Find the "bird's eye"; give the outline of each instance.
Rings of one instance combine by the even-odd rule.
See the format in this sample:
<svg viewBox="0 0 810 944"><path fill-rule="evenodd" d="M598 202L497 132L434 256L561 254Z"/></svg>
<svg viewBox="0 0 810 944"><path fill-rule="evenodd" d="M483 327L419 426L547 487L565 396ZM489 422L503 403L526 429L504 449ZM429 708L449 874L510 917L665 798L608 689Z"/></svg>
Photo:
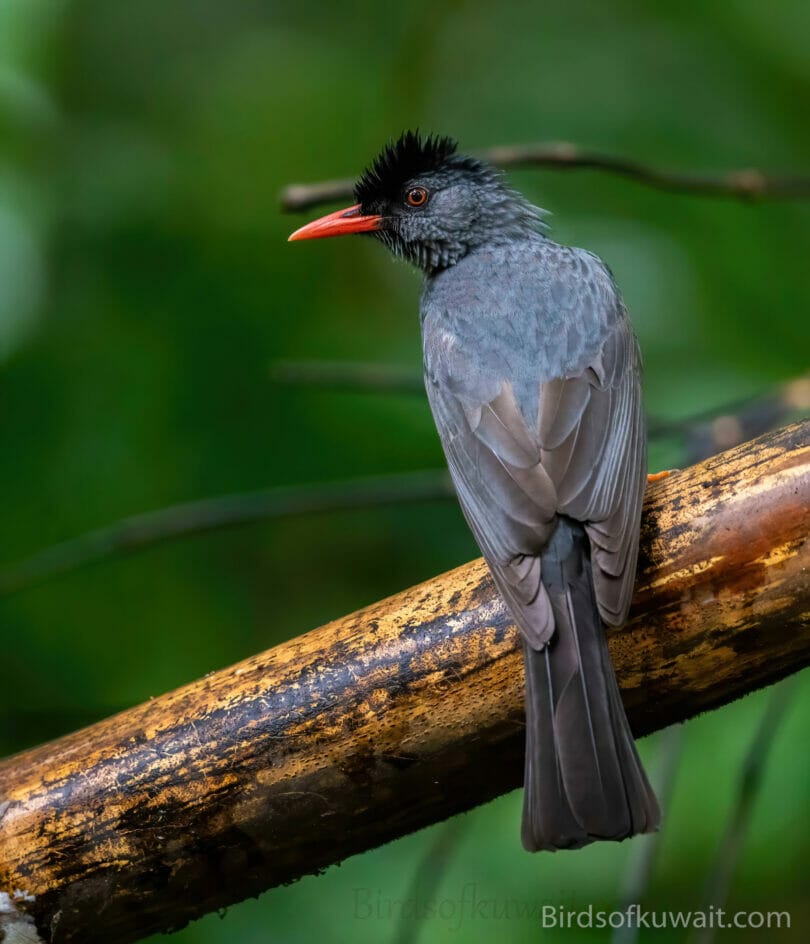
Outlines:
<svg viewBox="0 0 810 944"><path fill-rule="evenodd" d="M418 207L422 206L426 203L428 196L428 192L425 188L419 187L415 187L408 191L406 197L407 204L412 207Z"/></svg>

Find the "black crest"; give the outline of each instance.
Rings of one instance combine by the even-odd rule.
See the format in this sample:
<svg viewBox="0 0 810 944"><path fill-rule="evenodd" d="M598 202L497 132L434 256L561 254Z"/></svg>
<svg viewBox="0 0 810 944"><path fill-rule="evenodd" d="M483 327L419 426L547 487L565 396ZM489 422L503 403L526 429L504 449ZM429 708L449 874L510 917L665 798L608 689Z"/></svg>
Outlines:
<svg viewBox="0 0 810 944"><path fill-rule="evenodd" d="M404 131L397 141L389 143L365 171L356 184L354 190L355 198L361 205L366 206L380 200L395 200L399 198L403 187L409 180L437 169L444 165L456 152L457 144L452 138L429 135L423 138L418 131Z"/></svg>

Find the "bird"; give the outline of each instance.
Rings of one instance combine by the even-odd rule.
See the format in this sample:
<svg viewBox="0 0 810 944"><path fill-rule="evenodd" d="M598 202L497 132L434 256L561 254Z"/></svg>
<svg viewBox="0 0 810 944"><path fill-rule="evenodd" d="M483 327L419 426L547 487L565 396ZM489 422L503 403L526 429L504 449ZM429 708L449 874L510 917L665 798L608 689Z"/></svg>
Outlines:
<svg viewBox="0 0 810 944"><path fill-rule="evenodd" d="M646 432L641 389L641 356L625 305L609 268L596 254L553 241L543 211L510 186L502 171L479 158L459 153L455 139L414 131L390 140L354 184L355 205L308 223L289 236L290 241L354 234L371 236L423 272L420 315L426 393L461 509L520 635L524 656L526 731L521 839L526 851L577 849L597 840L620 840L659 829L660 809L636 749L610 657L604 625L620 626L628 615L637 561L642 503L646 482Z"/></svg>

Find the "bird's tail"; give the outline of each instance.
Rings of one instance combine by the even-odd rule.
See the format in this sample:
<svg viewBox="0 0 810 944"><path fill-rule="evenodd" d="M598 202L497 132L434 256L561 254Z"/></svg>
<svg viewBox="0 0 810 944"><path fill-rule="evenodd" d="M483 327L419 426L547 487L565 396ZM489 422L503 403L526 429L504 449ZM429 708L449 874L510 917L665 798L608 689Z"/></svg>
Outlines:
<svg viewBox="0 0 810 944"><path fill-rule="evenodd" d="M544 649L535 650L524 641L526 680L526 750L522 842L528 851L578 848L596 840L621 840L636 834L657 830L661 816L658 805L639 758L623 707L593 589L589 542L580 524L561 518L542 558L543 581L551 599L556 626L554 635Z"/></svg>

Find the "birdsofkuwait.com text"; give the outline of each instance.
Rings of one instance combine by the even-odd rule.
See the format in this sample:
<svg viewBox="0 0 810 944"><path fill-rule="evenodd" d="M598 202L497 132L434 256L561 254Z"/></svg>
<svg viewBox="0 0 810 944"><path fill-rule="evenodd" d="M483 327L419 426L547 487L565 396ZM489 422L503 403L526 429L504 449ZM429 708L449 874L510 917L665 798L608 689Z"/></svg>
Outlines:
<svg viewBox="0 0 810 944"><path fill-rule="evenodd" d="M379 890L364 887L354 888L353 917L358 920L398 921L403 920L439 920L448 924L450 930L458 930L469 921L498 921L527 920L538 921L543 928L597 929L629 927L663 929L669 928L760 929L791 929L791 914L786 911L733 911L714 907L698 910L648 910L635 903L623 909L600 909L592 905L576 908L536 900L502 899L481 894L477 883L466 883L458 896L439 897L415 895L407 898L389 898Z"/></svg>

